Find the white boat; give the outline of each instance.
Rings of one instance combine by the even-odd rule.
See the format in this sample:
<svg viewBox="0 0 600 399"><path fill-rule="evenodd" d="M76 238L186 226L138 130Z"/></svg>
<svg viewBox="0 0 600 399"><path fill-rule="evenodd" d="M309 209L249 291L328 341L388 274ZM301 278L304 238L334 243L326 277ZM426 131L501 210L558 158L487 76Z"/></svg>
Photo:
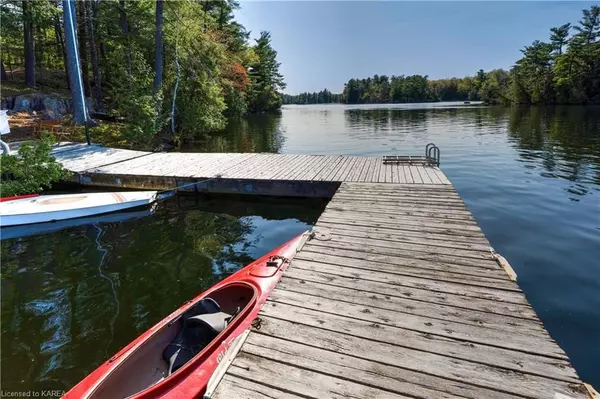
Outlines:
<svg viewBox="0 0 600 399"><path fill-rule="evenodd" d="M110 192L55 195L44 195L36 197L9 201L0 203L0 227L16 226L39 223L43 223L109 213L142 206L148 205L156 201L158 196L156 191L133 191L131 192Z"/></svg>

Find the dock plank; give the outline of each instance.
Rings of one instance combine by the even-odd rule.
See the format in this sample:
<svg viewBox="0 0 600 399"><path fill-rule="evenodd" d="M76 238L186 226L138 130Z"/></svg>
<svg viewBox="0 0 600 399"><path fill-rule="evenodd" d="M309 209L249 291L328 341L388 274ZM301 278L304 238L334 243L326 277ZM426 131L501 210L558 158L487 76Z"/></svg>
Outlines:
<svg viewBox="0 0 600 399"><path fill-rule="evenodd" d="M584 394L572 387L573 383L524 373L518 373L502 368L485 365L435 353L413 349L387 342L393 338L393 334L380 334L379 329L383 330L379 324L375 323L354 332L339 330L337 325L325 329L321 325L329 322L329 318L324 316L313 318L289 312L278 312L272 316L268 313L276 311L277 307L269 307L263 313L260 333L275 338L285 337L287 340L298 343L305 343L337 353L370 361L375 368L380 364L393 366L419 373L425 378L429 375L474 386L485 387L486 390L495 390L505 394L535 398L553 398L556 392L574 398L585 398ZM286 382L285 374L279 373L277 377L282 379L281 384ZM265 346L271 345L274 339L269 339Z"/></svg>
<svg viewBox="0 0 600 399"><path fill-rule="evenodd" d="M418 350L452 357L463 360L544 377L549 376L566 382L576 382L577 377L574 371L568 368L568 362L563 355L551 353L557 357L551 357L536 345L532 349L531 342L536 342L536 337L518 332L513 332L515 338L509 346L495 346L504 342L505 333L499 330L461 324L432 318L425 315L417 315L370 307L345 301L339 301L276 289L263 309L263 313L270 316L333 331L339 331L377 341ZM550 342L546 347L557 347ZM528 352L535 348L538 352Z"/></svg>

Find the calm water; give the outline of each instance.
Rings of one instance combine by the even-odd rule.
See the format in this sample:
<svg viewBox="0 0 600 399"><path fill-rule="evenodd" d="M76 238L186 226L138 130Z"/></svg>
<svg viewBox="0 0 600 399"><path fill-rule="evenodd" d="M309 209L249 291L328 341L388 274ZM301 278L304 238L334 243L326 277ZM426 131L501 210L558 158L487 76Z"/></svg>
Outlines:
<svg viewBox="0 0 600 399"><path fill-rule="evenodd" d="M567 352L582 378L600 388L600 323L600 108L514 108L458 107L451 104L393 106L287 106L279 117L262 116L231 124L228 131L192 145L187 151L256 151L290 153L370 155L422 153L427 142L435 142L442 150L442 168L471 210L494 248L506 257L519 275L519 283L551 334ZM324 203L311 201L254 201L220 198L212 200L178 197L159 208L154 216L114 223L80 227L41 236L2 241L2 390L67 389L118 349L205 287L309 227L323 210Z"/></svg>
<svg viewBox="0 0 600 399"><path fill-rule="evenodd" d="M77 227L50 234L2 241L2 298L1 385L3 391L67 390L122 347L188 300L239 268L311 227L323 210L326 201L261 200L241 201L235 198L178 196L162 204L153 215L121 222Z"/></svg>

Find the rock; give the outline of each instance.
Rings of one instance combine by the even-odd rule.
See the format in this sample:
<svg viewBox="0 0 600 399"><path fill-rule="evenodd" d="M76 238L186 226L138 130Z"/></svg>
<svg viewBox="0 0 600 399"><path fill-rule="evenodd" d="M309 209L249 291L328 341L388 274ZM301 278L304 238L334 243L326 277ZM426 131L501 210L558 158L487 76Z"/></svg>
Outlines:
<svg viewBox="0 0 600 399"><path fill-rule="evenodd" d="M43 106L45 110L53 115L58 118L68 112L70 107L70 100L65 99L56 97L51 97L47 96L43 98Z"/></svg>
<svg viewBox="0 0 600 399"><path fill-rule="evenodd" d="M31 106L31 101L28 95L21 95L15 97L13 106L12 110L15 112L29 112L33 111L32 107Z"/></svg>
<svg viewBox="0 0 600 399"><path fill-rule="evenodd" d="M7 97L3 99L0 105L1 109L5 109L11 111L11 113L24 112L31 113L38 112L42 112L44 119L53 120L57 120L62 118L66 114L72 113L73 109L71 99L54 94L47 94L34 93ZM90 98L86 98L86 107L91 110L94 104Z"/></svg>

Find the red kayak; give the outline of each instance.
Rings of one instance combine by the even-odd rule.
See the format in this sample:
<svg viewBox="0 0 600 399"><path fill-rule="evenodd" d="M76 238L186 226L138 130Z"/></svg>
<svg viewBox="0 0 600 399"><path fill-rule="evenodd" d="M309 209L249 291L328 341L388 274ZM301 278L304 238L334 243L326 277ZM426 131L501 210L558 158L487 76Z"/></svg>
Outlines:
<svg viewBox="0 0 600 399"><path fill-rule="evenodd" d="M95 370L66 394L64 398L195 398L213 390L244 341L260 310L298 250L310 236L304 233L243 268L187 303L144 333Z"/></svg>
<svg viewBox="0 0 600 399"><path fill-rule="evenodd" d="M39 194L27 194L25 195L21 195L6 197L0 198L0 202L2 202L20 199L36 197L37 196L39 196Z"/></svg>

